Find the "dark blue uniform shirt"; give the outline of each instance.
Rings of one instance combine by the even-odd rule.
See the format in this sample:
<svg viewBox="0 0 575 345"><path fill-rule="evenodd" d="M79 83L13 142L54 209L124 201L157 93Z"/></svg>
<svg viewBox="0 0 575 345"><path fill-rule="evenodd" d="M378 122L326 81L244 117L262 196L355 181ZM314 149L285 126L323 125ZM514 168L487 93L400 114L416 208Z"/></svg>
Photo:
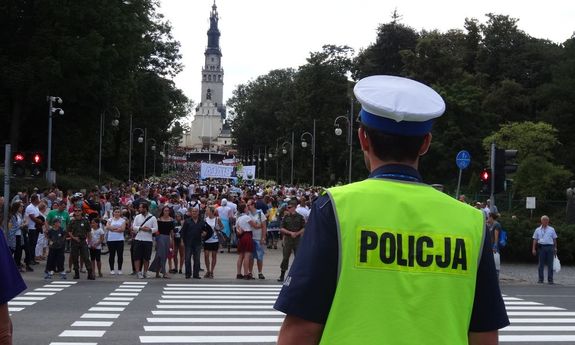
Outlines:
<svg viewBox="0 0 575 345"><path fill-rule="evenodd" d="M303 237L287 279L274 306L276 310L310 321L325 325L335 293L337 283L338 253L339 249L337 229L334 211L329 196L323 195L314 202ZM479 332L497 330L510 324L508 319L496 275L490 237L486 234L480 263L478 269L474 303L469 331ZM375 170L368 176L372 178L383 178L410 181L421 181L421 177L415 168L403 165L386 165Z"/></svg>
<svg viewBox="0 0 575 345"><path fill-rule="evenodd" d="M5 240L3 231L0 227L0 300L0 304L4 304L11 300L27 288L23 280L12 256L9 248Z"/></svg>

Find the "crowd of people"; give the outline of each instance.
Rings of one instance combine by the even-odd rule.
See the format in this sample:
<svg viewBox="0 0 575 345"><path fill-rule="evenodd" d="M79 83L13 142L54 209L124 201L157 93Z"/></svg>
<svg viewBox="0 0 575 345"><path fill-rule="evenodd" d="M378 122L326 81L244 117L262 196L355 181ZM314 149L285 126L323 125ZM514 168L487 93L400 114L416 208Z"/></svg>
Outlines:
<svg viewBox="0 0 575 345"><path fill-rule="evenodd" d="M23 273L35 271L34 265L46 260L44 279L53 279L55 274L65 280L71 272L74 279L80 279L80 273L87 273L87 278L93 280L106 274L124 275L124 249L130 250L131 274L141 279L150 277L169 278L175 274L182 274L187 278L199 279L204 278L215 278L218 253L235 249L238 254L236 279L266 279L263 271L265 250L278 248L278 243L283 237L283 258L278 282L284 280L291 254L295 254L309 214L311 202L318 196L318 189L248 184L236 186L225 180L203 182L181 173L177 178L149 180L140 183L96 186L88 191L61 191L56 187L28 192L18 192L10 201L7 241L18 269ZM107 252L109 272L102 268L102 251ZM200 263L202 249L204 262Z"/></svg>

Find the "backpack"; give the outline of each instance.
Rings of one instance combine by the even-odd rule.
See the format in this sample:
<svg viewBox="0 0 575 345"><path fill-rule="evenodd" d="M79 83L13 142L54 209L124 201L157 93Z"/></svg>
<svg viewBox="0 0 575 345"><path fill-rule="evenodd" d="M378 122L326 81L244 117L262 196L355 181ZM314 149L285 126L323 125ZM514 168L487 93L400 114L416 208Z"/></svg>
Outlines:
<svg viewBox="0 0 575 345"><path fill-rule="evenodd" d="M505 247L507 243L507 231L503 229L502 228L499 235L499 239L498 246L501 248Z"/></svg>

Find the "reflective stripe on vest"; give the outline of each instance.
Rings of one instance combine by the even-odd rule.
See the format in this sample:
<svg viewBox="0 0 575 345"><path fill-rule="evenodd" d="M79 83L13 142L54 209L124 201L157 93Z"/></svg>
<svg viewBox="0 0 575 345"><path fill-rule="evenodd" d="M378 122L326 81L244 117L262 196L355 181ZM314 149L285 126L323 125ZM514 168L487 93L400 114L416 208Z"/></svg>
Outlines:
<svg viewBox="0 0 575 345"><path fill-rule="evenodd" d="M424 184L380 179L370 179L329 190L338 225L339 239L339 273L336 291L320 344L398 345L403 344L463 345L468 343L467 337L474 297L477 271L484 236L483 215L480 211L462 203Z"/></svg>

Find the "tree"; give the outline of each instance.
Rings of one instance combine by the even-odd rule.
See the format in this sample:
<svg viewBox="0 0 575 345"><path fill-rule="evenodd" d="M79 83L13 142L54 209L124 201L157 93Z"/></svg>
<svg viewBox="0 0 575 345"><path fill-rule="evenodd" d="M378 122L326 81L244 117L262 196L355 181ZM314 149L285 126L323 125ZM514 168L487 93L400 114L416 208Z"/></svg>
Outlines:
<svg viewBox="0 0 575 345"><path fill-rule="evenodd" d="M354 79L360 79L367 76L380 74L395 75L402 75L404 69L404 65L401 54L402 50L412 50L416 47L418 36L417 32L412 28L398 22L399 16L395 11L391 22L380 25L377 31L377 41L364 50L360 51L354 62L355 68L353 72Z"/></svg>
<svg viewBox="0 0 575 345"><path fill-rule="evenodd" d="M556 137L558 130L549 124L541 122L518 122L503 125L499 131L483 140L484 149L488 152L493 141L498 148L509 149L518 149L517 161L519 165L518 170L514 178L514 187L520 196L534 196L544 199L558 198L563 193L564 187L567 183L571 173L562 166L554 163L555 159L554 151L559 144Z"/></svg>
<svg viewBox="0 0 575 345"><path fill-rule="evenodd" d="M150 127L150 137L160 138L173 118L184 116L182 105L188 101L169 79L181 70L179 44L171 36L170 27L156 11L158 4L151 0L122 2L106 0L95 3L85 0L62 3L55 1L19 1L7 0L0 5L4 17L0 27L0 73L4 76L0 81L0 112L10 114L9 132L4 132L15 148L34 149L44 147L47 136L47 94L64 98L65 117L54 120L54 167L61 172L68 170L89 174L97 164L97 152L100 114L108 109L118 108L120 116L120 126L114 137L113 150L104 149L104 165L125 171L126 160L119 157L127 157L126 144L130 114L137 126L143 122L153 122L156 127ZM83 149L74 151L58 149L65 147L78 147L79 143ZM21 137L22 132L35 134Z"/></svg>

